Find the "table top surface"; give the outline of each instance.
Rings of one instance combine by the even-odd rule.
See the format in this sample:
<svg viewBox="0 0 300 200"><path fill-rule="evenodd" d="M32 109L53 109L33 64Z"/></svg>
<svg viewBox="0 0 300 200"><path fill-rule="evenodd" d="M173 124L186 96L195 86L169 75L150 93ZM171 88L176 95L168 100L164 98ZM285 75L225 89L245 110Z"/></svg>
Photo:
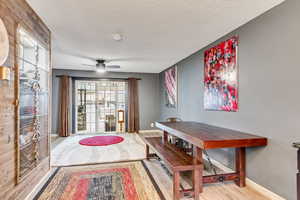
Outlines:
<svg viewBox="0 0 300 200"><path fill-rule="evenodd" d="M194 122L189 122L184 121L180 122L156 122L156 127L160 128L160 129L178 137L204 149L221 148L232 148L243 147L266 146L267 144L267 138L255 135L233 130L225 128L218 127L202 123Z"/></svg>

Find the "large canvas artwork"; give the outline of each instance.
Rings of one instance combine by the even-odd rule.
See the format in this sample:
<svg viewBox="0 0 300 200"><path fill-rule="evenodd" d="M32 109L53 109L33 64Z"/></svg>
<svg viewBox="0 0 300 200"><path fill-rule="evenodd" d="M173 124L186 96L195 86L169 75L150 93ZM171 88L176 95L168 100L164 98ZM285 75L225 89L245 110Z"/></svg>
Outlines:
<svg viewBox="0 0 300 200"><path fill-rule="evenodd" d="M205 51L204 58L204 85L205 89L204 98L204 108L207 110L212 110L234 112L238 111L238 76L237 61L238 41L238 37L236 36L230 39L225 41L210 49Z"/></svg>
<svg viewBox="0 0 300 200"><path fill-rule="evenodd" d="M164 72L164 84L165 88L166 106L169 107L176 107L177 103L177 66L175 66L169 69Z"/></svg>

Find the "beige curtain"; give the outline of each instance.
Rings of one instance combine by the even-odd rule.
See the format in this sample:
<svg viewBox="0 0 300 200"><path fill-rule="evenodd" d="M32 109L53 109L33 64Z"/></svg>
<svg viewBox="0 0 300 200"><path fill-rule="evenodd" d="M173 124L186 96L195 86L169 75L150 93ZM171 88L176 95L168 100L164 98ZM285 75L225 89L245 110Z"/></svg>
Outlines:
<svg viewBox="0 0 300 200"><path fill-rule="evenodd" d="M139 108L138 89L138 79L134 78L129 78L128 81L128 132L131 133L138 133L140 129L139 116Z"/></svg>
<svg viewBox="0 0 300 200"><path fill-rule="evenodd" d="M68 76L63 76L61 77L60 78L60 84L59 95L60 93L59 110L59 136L62 137L66 137L70 136L69 127L69 115L70 95L69 97L70 89L70 81Z"/></svg>

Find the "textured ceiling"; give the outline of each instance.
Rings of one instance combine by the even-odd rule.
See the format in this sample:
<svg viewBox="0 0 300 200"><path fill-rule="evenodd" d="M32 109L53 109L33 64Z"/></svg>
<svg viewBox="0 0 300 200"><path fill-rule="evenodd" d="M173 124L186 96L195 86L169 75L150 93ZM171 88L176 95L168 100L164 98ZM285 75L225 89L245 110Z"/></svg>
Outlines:
<svg viewBox="0 0 300 200"><path fill-rule="evenodd" d="M101 58L112 60L110 64L117 64L122 66L118 71L127 72L145 72L158 73L221 37L284 1L285 0L124 0L91 0L87 1L79 0L26 0L34 9L51 29L53 36L53 68L88 70L93 69L81 64L95 64L91 59ZM112 39L112 33L121 33L124 37L123 41L117 42Z"/></svg>

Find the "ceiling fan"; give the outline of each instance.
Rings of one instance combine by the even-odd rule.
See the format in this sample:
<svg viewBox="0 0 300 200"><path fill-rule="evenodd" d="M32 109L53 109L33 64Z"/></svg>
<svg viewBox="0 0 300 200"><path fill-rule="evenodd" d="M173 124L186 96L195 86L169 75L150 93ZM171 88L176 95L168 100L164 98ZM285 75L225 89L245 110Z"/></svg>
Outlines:
<svg viewBox="0 0 300 200"><path fill-rule="evenodd" d="M91 65L83 64L86 66L90 66L95 67L95 71L100 72L110 71L108 70L111 69L118 69L122 68L118 65L106 65L107 61L103 59L97 59L96 61L96 65Z"/></svg>

